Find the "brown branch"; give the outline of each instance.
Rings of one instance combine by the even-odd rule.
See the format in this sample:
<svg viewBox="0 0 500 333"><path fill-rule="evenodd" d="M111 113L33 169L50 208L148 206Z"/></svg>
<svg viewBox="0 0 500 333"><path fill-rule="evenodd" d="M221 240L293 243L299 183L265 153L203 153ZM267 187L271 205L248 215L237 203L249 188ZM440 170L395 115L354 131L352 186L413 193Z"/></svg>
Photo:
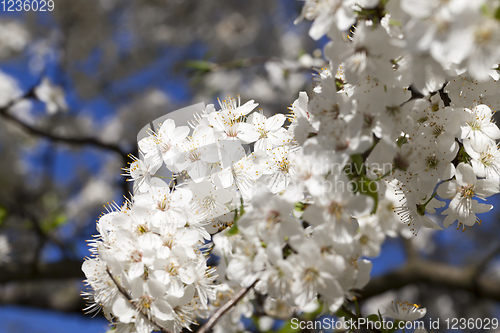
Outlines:
<svg viewBox="0 0 500 333"><path fill-rule="evenodd" d="M225 304L221 307L210 317L208 321L203 324L197 332L198 333L208 333L220 318L234 306L256 285L259 280L258 279L249 286L242 289L231 299Z"/></svg>
<svg viewBox="0 0 500 333"><path fill-rule="evenodd" d="M11 263L0 265L0 283L14 282L36 280L48 280L71 279L83 279L84 275L81 269L82 265L82 261L72 260L66 260L53 263L38 263L34 271L32 263Z"/></svg>
<svg viewBox="0 0 500 333"><path fill-rule="evenodd" d="M418 254L412 243L412 239L406 239L402 237L401 240L403 242L403 246L406 254L407 256L407 260L410 261L416 260L417 257L418 259Z"/></svg>
<svg viewBox="0 0 500 333"><path fill-rule="evenodd" d="M419 261L414 264L405 266L400 269L379 277L372 279L364 289L359 291L360 299L367 299L391 290L396 290L408 285L421 283L436 286L440 286L454 290L464 290L483 298L500 302L500 280L484 277L474 279L475 273L475 266L458 267L436 262ZM37 265L37 273L33 274L31 264L8 263L0 266L0 284L10 283L9 290L19 283L58 281L76 279L81 280L85 278L81 269L82 261L73 260ZM29 300L32 294L26 295L17 296L13 298L0 296L0 302L11 304L26 304L48 308L53 308L58 305ZM242 298L251 288L246 288L239 292L244 294L231 300L225 308L221 309L200 328L206 333L212 328L216 321ZM66 309L72 311L82 309L83 301ZM212 326L206 327L210 320ZM80 297L75 293L75 299Z"/></svg>
<svg viewBox="0 0 500 333"><path fill-rule="evenodd" d="M80 295L80 286L77 279L68 279L66 280L35 280L23 282L17 282L0 284L0 307L7 304L12 305L18 305L48 309L56 311L73 312L84 316L82 309L86 308L86 302Z"/></svg>
<svg viewBox="0 0 500 333"><path fill-rule="evenodd" d="M89 137L71 137L61 136L30 125L23 122L9 112L9 109L24 99L31 98L37 98L34 94L34 88L32 88L23 95L12 100L7 104L1 107L0 108L0 116L9 121L15 124L28 133L32 135L47 139L56 142L70 145L83 146L92 146L114 152L119 154L123 165L127 165L128 159L128 153L120 148L117 144L112 144L103 142L95 138ZM122 190L125 196L128 192L128 186L125 178L121 183Z"/></svg>
<svg viewBox="0 0 500 333"><path fill-rule="evenodd" d="M284 63L283 59L273 57L259 56L261 57L256 57L241 59L225 62L218 63L202 60L189 60L184 62L183 64L185 67L196 71L197 70L203 72L211 72L226 71L230 70L246 68L263 65L269 62L280 63ZM300 73L300 72L307 73L311 73L313 69L310 67L299 65L291 67L289 65L286 69L293 72Z"/></svg>
<svg viewBox="0 0 500 333"><path fill-rule="evenodd" d="M443 263L421 260L413 260L400 269L389 273L383 276L372 279L364 289L360 293L363 300L383 293L390 290L398 289L411 284L423 283L458 290L464 290L475 294L479 297L500 301L500 281L485 277L481 278L476 276L477 266L459 267L453 266Z"/></svg>
<svg viewBox="0 0 500 333"><path fill-rule="evenodd" d="M51 133L25 123L20 120L8 112L8 109L14 104L10 103L7 106L0 108L0 116L9 121L17 125L27 132L32 135L37 136L48 139L52 141L66 144L75 145L91 145L103 149L109 150L118 153L122 158L125 162L127 159L127 153L122 150L118 145L113 144L105 143L95 138L87 137L83 137L79 138L62 136Z"/></svg>
<svg viewBox="0 0 500 333"><path fill-rule="evenodd" d="M499 254L500 254L500 245L496 245L494 249L492 250L486 255L476 264L475 269L475 277L478 278L487 268L487 267L495 257Z"/></svg>
<svg viewBox="0 0 500 333"><path fill-rule="evenodd" d="M106 270L113 282L117 287L121 294L138 310L141 314L161 331L161 332L166 333L174 333L167 328L159 323L147 313L141 310L136 301L133 300L130 295L127 291L115 278L111 273L108 267Z"/></svg>

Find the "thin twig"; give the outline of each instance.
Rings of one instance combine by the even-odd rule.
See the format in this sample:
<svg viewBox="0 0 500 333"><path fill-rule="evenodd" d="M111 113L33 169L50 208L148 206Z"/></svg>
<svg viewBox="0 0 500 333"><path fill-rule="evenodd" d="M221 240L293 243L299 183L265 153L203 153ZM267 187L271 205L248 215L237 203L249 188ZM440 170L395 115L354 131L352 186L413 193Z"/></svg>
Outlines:
<svg viewBox="0 0 500 333"><path fill-rule="evenodd" d="M286 66L286 63L282 59L275 57L251 57L253 58L248 58L225 62L218 63L201 60L189 60L183 63L185 67L196 70L199 70L203 72L209 72L226 71L230 70L246 68L263 65L269 62L283 64L285 69L292 72L297 73L303 72L306 73L311 73L312 69L311 67L299 65L295 66Z"/></svg>
<svg viewBox="0 0 500 333"><path fill-rule="evenodd" d="M494 248L481 259L480 259L476 265L472 267L472 275L474 294L479 297L481 293L480 283L480 279L483 274L488 267L491 262L500 252L500 245L497 244Z"/></svg>
<svg viewBox="0 0 500 333"><path fill-rule="evenodd" d="M406 239L402 237L401 240L403 244L404 249L407 257L407 261L412 261L418 260L418 254L415 248L414 247L411 239Z"/></svg>
<svg viewBox="0 0 500 333"><path fill-rule="evenodd" d="M496 245L490 252L477 263L476 267L475 278L478 278L486 269L491 262L500 252L500 245Z"/></svg>
<svg viewBox="0 0 500 333"><path fill-rule="evenodd" d="M203 324L197 332L200 333L208 333L220 318L228 311L234 306L256 285L259 280L258 279L249 286L240 290L237 294L225 304L221 307L210 317L208 321Z"/></svg>
<svg viewBox="0 0 500 333"><path fill-rule="evenodd" d="M123 164L126 165L128 158L128 153L121 149L119 145L116 144L106 143L92 137L69 137L57 135L55 134L30 125L25 123L10 113L9 109L24 99L36 98L34 91L35 87L33 87L24 94L11 100L5 106L0 107L0 116L9 121L16 124L29 134L48 139L55 142L72 145L77 145L81 146L88 145L107 150L112 151L119 154ZM128 186L125 180L121 184L124 195L128 192Z"/></svg>
<svg viewBox="0 0 500 333"><path fill-rule="evenodd" d="M137 302L133 300L132 299L130 295L127 291L115 278L111 273L108 267L106 270L108 274L120 292L138 311L148 320L160 330L161 332L166 333L174 333L164 326L160 324L153 318L150 317L148 313L143 312L138 306Z"/></svg>
<svg viewBox="0 0 500 333"><path fill-rule="evenodd" d="M105 143L94 138L90 137L85 138L85 137L80 138L60 136L53 133L47 132L41 129L34 127L23 122L8 112L8 110L12 105L10 104L5 107L0 108L0 115L4 118L16 124L30 134L48 139L52 141L57 142L74 145L92 145L104 149L110 150L119 153L122 157L125 161L127 155L118 145Z"/></svg>

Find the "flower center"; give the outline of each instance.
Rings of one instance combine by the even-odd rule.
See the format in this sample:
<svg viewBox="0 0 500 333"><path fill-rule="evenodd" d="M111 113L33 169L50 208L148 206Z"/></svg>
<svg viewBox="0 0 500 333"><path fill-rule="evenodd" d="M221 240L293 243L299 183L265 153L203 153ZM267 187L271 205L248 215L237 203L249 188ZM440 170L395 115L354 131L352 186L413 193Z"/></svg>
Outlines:
<svg viewBox="0 0 500 333"><path fill-rule="evenodd" d="M417 120L418 123L421 124L422 124L428 120L428 117L426 116L424 117L422 117Z"/></svg>
<svg viewBox="0 0 500 333"><path fill-rule="evenodd" d="M281 214L277 211L272 210L266 215L267 227L269 228L276 224L281 222L282 221Z"/></svg>
<svg viewBox="0 0 500 333"><path fill-rule="evenodd" d="M157 209L161 210L162 211L167 211L170 207L170 200L166 196L160 201L159 201L157 205Z"/></svg>
<svg viewBox="0 0 500 333"><path fill-rule="evenodd" d="M178 275L178 269L179 267L175 265L172 264L167 270L170 275L174 276Z"/></svg>
<svg viewBox="0 0 500 333"><path fill-rule="evenodd" d="M390 116L395 117L400 111L400 107L398 106L386 106L386 110L387 112Z"/></svg>
<svg viewBox="0 0 500 333"><path fill-rule="evenodd" d="M286 157L284 157L278 164L278 169L283 172L288 172L290 168L290 163Z"/></svg>
<svg viewBox="0 0 500 333"><path fill-rule="evenodd" d="M435 125L433 130L433 134L436 138L441 134L444 132L444 125Z"/></svg>
<svg viewBox="0 0 500 333"><path fill-rule="evenodd" d="M481 130L481 122L476 117L476 120L471 120L473 121L466 122L472 130L477 131L477 130Z"/></svg>
<svg viewBox="0 0 500 333"><path fill-rule="evenodd" d="M210 211L215 208L216 204L216 202L213 196L206 196L202 201L202 205L205 209Z"/></svg>
<svg viewBox="0 0 500 333"><path fill-rule="evenodd" d="M174 243L174 237L170 234L165 237L165 242L164 240L163 245L171 249L173 247Z"/></svg>
<svg viewBox="0 0 500 333"><path fill-rule="evenodd" d="M197 152L196 150L192 150L189 155L189 158L192 163L200 160L201 158L201 153Z"/></svg>
<svg viewBox="0 0 500 333"><path fill-rule="evenodd" d="M163 154L167 153L170 149L171 149L172 145L169 141L168 143L160 143L160 152Z"/></svg>
<svg viewBox="0 0 500 333"><path fill-rule="evenodd" d="M132 252L131 256L131 260L135 262L141 262L142 260L142 252L135 250L136 251Z"/></svg>
<svg viewBox="0 0 500 333"><path fill-rule="evenodd" d="M330 109L324 109L322 112L323 116L328 117L336 120L340 112L340 109L338 104L334 104Z"/></svg>
<svg viewBox="0 0 500 333"><path fill-rule="evenodd" d="M474 37L476 44L481 46L485 46L489 44L493 38L494 32L491 25L490 24L486 24L477 28L474 33Z"/></svg>
<svg viewBox="0 0 500 333"><path fill-rule="evenodd" d="M363 128L371 128L373 124L374 118L374 116L373 115L365 114L363 116L364 119Z"/></svg>
<svg viewBox="0 0 500 333"><path fill-rule="evenodd" d="M483 165L487 166L491 166L494 159L493 155L489 153L485 152L482 152L480 157L480 161Z"/></svg>
<svg viewBox="0 0 500 333"><path fill-rule="evenodd" d="M335 216L339 219L343 211L343 206L335 202L332 202L328 208L328 213L329 211L330 215Z"/></svg>
<svg viewBox="0 0 500 333"><path fill-rule="evenodd" d="M429 156L428 158L427 156L426 163L427 169L436 169L438 165L439 162L436 156Z"/></svg>
<svg viewBox="0 0 500 333"><path fill-rule="evenodd" d="M305 270L304 275L304 281L307 282L312 282L316 280L319 276L319 271L316 269L313 268L309 268Z"/></svg>
<svg viewBox="0 0 500 333"><path fill-rule="evenodd" d="M226 133L227 136L233 138L237 137L238 133L235 129L231 127Z"/></svg>
<svg viewBox="0 0 500 333"><path fill-rule="evenodd" d="M140 297L138 302L138 306L141 312L146 312L150 309L152 301L152 297L148 295L144 295Z"/></svg>
<svg viewBox="0 0 500 333"><path fill-rule="evenodd" d="M461 187L460 191L462 199L463 198L469 199L471 198L475 195L474 186L475 185L469 185Z"/></svg>
<svg viewBox="0 0 500 333"><path fill-rule="evenodd" d="M143 225L139 225L137 228L137 230L140 234L144 234L144 233L148 232L148 230L147 226Z"/></svg>

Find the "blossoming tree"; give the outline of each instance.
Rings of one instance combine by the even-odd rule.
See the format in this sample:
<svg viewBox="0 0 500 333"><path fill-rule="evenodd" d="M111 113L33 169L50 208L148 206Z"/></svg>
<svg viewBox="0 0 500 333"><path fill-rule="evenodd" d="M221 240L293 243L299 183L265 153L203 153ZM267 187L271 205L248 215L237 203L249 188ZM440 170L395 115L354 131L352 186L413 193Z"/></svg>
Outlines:
<svg viewBox="0 0 500 333"><path fill-rule="evenodd" d="M119 332L178 332L193 325L198 317L208 319L199 330L241 331L241 318L253 315L253 300L263 296L263 310L268 316L285 319L304 312L333 313L340 317L360 316L346 307L369 282L372 265L368 258L378 255L386 236L417 237L421 228L443 229L430 215L443 207L445 229L455 223L464 230L482 222L476 214L488 212L493 205L480 203L499 191L500 163L496 140L500 138L500 129L491 121L493 109L498 108L499 21L494 17L496 2L478 1L423 2L414 0L368 1L306 1L300 19L314 20L309 33L312 38L329 37L324 54L330 65L317 71L313 93L301 92L292 105L287 119L281 114L268 118L256 109L258 103L229 98L219 102L220 110L211 104L200 109L189 126L168 119L139 141L139 157L124 171L134 183L134 195L121 206L113 205L97 224L98 234L91 246L94 255L82 265L91 289L87 295L91 310L101 309ZM415 305L399 301L381 312L400 321L418 320L426 313ZM164 165L172 173L168 183L155 174ZM215 268L206 264L211 253L219 259ZM252 144L247 151L240 144Z"/></svg>
<svg viewBox="0 0 500 333"><path fill-rule="evenodd" d="M423 282L467 291L478 297L500 300L499 281L481 276L498 249L464 270L418 257L414 245L430 233L448 233L450 225L462 231L481 229L481 218L493 208L490 197L500 191L500 153L497 146L500 130L492 119L500 104L500 6L497 0L462 1L382 0L306 0L295 25L311 21L309 37L324 42L323 59L301 56L298 62L263 61L278 96L293 95L287 113L269 114L258 106L271 104L260 89L254 88L255 98L247 101L229 96L213 104L197 104L153 120L137 134L137 153L123 166L123 174L132 185L124 202L109 204L96 223L97 235L88 243L91 255L84 260L86 313L103 312L114 332L179 332L184 329L202 332L244 332L251 317L259 330L266 333L279 323L282 330L313 329L293 324L328 317L341 322L366 319L360 328L387 333L425 317L427 304L421 306L396 297L378 303L376 308L360 308L359 301L411 284ZM45 131L15 113L29 99L44 103L49 116L69 110L62 88L45 78L23 93L6 77L0 82L8 82L0 116L34 135L69 144L92 145L118 153L125 164L124 147L107 141L112 125L97 139L82 139ZM374 260L386 240L401 237L408 253L408 265L383 277L370 279ZM201 75L215 74L222 69L251 67L262 60L255 58L240 62L191 61L186 64ZM294 75L313 65L313 89L295 93ZM0 264L9 261L10 244L0 235ZM249 28L233 39L224 25L217 30L232 44L253 32ZM56 243L36 222L33 217L36 232ZM21 42L9 42L5 52L14 52ZM381 324L393 318L394 330ZM8 266L7 273L16 276L16 267ZM58 276L49 272L41 277ZM491 329L499 324L490 320ZM254 87L264 85L256 79Z"/></svg>

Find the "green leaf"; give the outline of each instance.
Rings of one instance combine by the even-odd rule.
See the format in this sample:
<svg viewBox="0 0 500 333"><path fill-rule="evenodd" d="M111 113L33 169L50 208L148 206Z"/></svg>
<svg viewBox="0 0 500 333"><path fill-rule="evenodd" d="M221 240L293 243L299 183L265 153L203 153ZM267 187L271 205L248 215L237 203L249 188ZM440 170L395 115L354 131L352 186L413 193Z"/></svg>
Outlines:
<svg viewBox="0 0 500 333"><path fill-rule="evenodd" d="M340 318L345 317L350 318L351 316L351 315L347 313L344 309L341 308L336 311L336 316Z"/></svg>
<svg viewBox="0 0 500 333"><path fill-rule="evenodd" d="M239 216L240 218L243 214L244 215L245 212L244 207L244 202L242 197L240 197L240 207Z"/></svg>
<svg viewBox="0 0 500 333"><path fill-rule="evenodd" d="M42 221L41 225L41 229L45 232L49 232L63 225L67 222L67 217L63 214L58 214L53 217L46 220Z"/></svg>
<svg viewBox="0 0 500 333"><path fill-rule="evenodd" d="M285 258L286 258L290 255L294 253L293 249L287 244L286 244L282 251L284 259Z"/></svg>
<svg viewBox="0 0 500 333"><path fill-rule="evenodd" d="M227 236L231 236L235 235L239 233L239 230L237 226L237 220L236 215L233 224L230 229L227 230L226 233Z"/></svg>
<svg viewBox="0 0 500 333"><path fill-rule="evenodd" d="M2 206L0 206L0 226L2 225L7 215L7 209Z"/></svg>
<svg viewBox="0 0 500 333"><path fill-rule="evenodd" d="M344 84L344 83L341 79L335 78L335 82L337 91L341 90L342 88L343 90Z"/></svg>
<svg viewBox="0 0 500 333"><path fill-rule="evenodd" d="M458 153L453 162L456 162L456 166L457 165L462 162L465 163L469 163L469 162L471 159L471 157L469 156L465 150L463 145L460 145L460 148Z"/></svg>
<svg viewBox="0 0 500 333"><path fill-rule="evenodd" d="M489 8L487 4L483 4L480 8L481 11L484 16L490 16L490 12Z"/></svg>
<svg viewBox="0 0 500 333"><path fill-rule="evenodd" d="M389 25L394 26L402 26L402 23L400 21L392 19L389 19Z"/></svg>
<svg viewBox="0 0 500 333"><path fill-rule="evenodd" d="M362 175L364 172L364 163L363 158L360 154L356 154L351 156L352 164L353 164L351 172L355 175Z"/></svg>
<svg viewBox="0 0 500 333"><path fill-rule="evenodd" d="M213 68L214 64L208 61L198 60L189 60L184 62L185 67L191 69L196 70L202 72L209 72L213 70Z"/></svg>
<svg viewBox="0 0 500 333"><path fill-rule="evenodd" d="M408 140L405 136L401 136L397 139L397 143L398 147L400 147L404 144L408 142Z"/></svg>
<svg viewBox="0 0 500 333"><path fill-rule="evenodd" d="M500 20L500 7L499 7L495 10L494 17L495 19Z"/></svg>
<svg viewBox="0 0 500 333"><path fill-rule="evenodd" d="M300 202L296 202L294 205L294 209L297 211L301 212L304 211L305 207L305 204Z"/></svg>
<svg viewBox="0 0 500 333"><path fill-rule="evenodd" d="M239 230L235 222L232 227L226 232L227 236L231 236L235 235L239 233Z"/></svg>

